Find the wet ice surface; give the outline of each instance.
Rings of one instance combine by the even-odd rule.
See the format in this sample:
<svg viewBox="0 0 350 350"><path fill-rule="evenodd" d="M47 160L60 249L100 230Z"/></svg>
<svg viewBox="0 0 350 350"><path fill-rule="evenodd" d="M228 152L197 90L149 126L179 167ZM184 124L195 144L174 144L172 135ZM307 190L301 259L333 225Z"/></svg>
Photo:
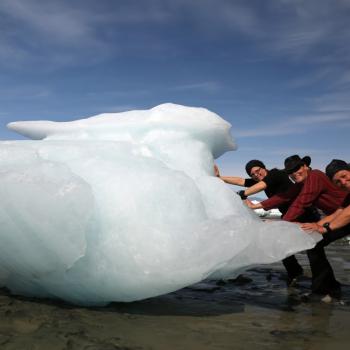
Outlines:
<svg viewBox="0 0 350 350"><path fill-rule="evenodd" d="M304 267L307 276L294 288L286 289L284 279L285 275L283 267L280 263L257 267L244 273L243 278L225 283L202 283L159 297L132 303L114 303L104 308L83 308L57 303L19 297L12 297L5 293L0 296L0 349L104 349L265 349L348 349L350 338L349 326L350 316L350 267L349 240L332 243L327 249L327 254L338 278L342 283L342 301L325 304L315 300L304 300L301 295L309 291L310 285L309 271L306 254L297 254L298 259Z"/></svg>
<svg viewBox="0 0 350 350"><path fill-rule="evenodd" d="M309 295L311 284L311 275L306 254L302 253L295 255L304 268L304 275L298 281L297 285L286 289L286 273L281 263L277 263L250 269L235 279L224 281L210 281L196 284L165 296L134 303L115 303L118 309L128 312L149 313L151 308L154 313L161 314L188 314L197 315L196 304L208 303L209 308L201 313L208 315L215 315L232 312L240 312L244 306L251 305L260 307L278 309L282 311L295 311L302 304L318 304L318 297ZM350 262L349 253L350 245L346 239L327 247L328 256L336 273L336 277L342 284L342 298L338 301L334 299L333 306L345 306L350 305ZM179 306L184 304L188 304L187 309ZM161 304L160 309L153 306Z"/></svg>
<svg viewBox="0 0 350 350"><path fill-rule="evenodd" d="M230 277L249 267L278 261L293 253L312 248L319 236L306 234L295 224L284 222L262 223L259 219L224 182L214 176L214 159L236 147L230 132L231 125L216 114L205 109L163 103L149 110L104 114L69 122L31 121L10 123L9 127L35 140L25 141L5 141L0 143L0 243L0 286L4 286L14 293L26 296L61 299L78 305L101 306L113 301L127 302L149 298L175 291L208 278Z"/></svg>

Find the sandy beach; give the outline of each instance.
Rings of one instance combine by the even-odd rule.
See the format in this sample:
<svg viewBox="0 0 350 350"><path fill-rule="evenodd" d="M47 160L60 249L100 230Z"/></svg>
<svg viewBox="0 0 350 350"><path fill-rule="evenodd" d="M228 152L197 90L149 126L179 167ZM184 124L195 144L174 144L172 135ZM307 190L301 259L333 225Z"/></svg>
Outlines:
<svg viewBox="0 0 350 350"><path fill-rule="evenodd" d="M286 288L284 279L285 275L283 267L280 263L253 268L245 272L242 277L236 280L224 282L204 282L167 295L138 302L128 303L115 303L103 308L85 308L54 301L33 299L10 295L5 289L0 292L0 349L8 350L43 349L61 350L84 349L88 350L145 349L270 349L306 349L310 350L347 349L350 341L350 248L348 240L343 240L328 247L327 252L338 279L343 285L342 300L328 304L302 296L310 290L310 272L305 253L297 254L305 269L305 276L295 288Z"/></svg>

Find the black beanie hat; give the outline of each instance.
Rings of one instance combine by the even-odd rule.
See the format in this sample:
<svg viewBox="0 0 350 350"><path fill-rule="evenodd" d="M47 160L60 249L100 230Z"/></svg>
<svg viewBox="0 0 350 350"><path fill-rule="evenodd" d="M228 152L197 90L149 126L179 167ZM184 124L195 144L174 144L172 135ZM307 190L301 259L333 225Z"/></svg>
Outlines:
<svg viewBox="0 0 350 350"><path fill-rule="evenodd" d="M349 170L350 172L350 164L349 164L342 160L334 159L327 165L326 170L326 175L332 180L335 174L339 171L344 170Z"/></svg>
<svg viewBox="0 0 350 350"><path fill-rule="evenodd" d="M246 164L245 168L248 175L250 176L251 169L254 167L258 167L266 169L266 168L263 162L259 160L251 160Z"/></svg>

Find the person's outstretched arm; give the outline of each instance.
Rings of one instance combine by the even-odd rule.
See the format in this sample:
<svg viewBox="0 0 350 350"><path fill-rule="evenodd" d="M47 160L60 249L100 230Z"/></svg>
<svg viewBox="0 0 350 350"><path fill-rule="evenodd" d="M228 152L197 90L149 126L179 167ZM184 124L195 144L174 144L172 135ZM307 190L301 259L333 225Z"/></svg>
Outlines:
<svg viewBox="0 0 350 350"><path fill-rule="evenodd" d="M343 227L349 224L350 224L350 205L349 205L341 211L339 215L338 215L329 223L329 227L331 230L335 230Z"/></svg>
<svg viewBox="0 0 350 350"><path fill-rule="evenodd" d="M244 194L247 196L249 196L260 192L266 189L267 188L267 184L263 181L259 181L259 182L252 186L251 186L244 191Z"/></svg>
<svg viewBox="0 0 350 350"><path fill-rule="evenodd" d="M238 192L242 199L244 199L248 196L255 194L262 191L266 189L267 185L264 181L260 181L256 183L254 180L250 179L248 180L240 177L226 176L221 176L218 168L217 165L214 165L214 171L215 175L221 179L226 183L239 186L245 187L250 186L246 189ZM253 185L249 186L250 185L249 181L253 183Z"/></svg>
<svg viewBox="0 0 350 350"><path fill-rule="evenodd" d="M347 207L343 209L339 209L334 213L322 219L322 220L317 223L312 223L301 225L301 228L305 230L306 231L316 231L322 234L326 233L327 229L322 225L325 223L329 223L329 229L333 231L344 227L345 226L350 224L350 206L347 206Z"/></svg>
<svg viewBox="0 0 350 350"><path fill-rule="evenodd" d="M240 177L226 176L220 176L220 180L221 179L226 183L233 185L241 186L244 187L245 185L245 179Z"/></svg>
<svg viewBox="0 0 350 350"><path fill-rule="evenodd" d="M277 208L282 205L290 202L296 198L299 193L302 187L298 184L294 184L290 186L290 188L285 192L284 192L276 194L269 198L261 202L262 207L264 210L268 210L272 209Z"/></svg>
<svg viewBox="0 0 350 350"><path fill-rule="evenodd" d="M228 176L221 176L218 168L217 165L214 165L214 170L215 176L219 177L222 180L226 183L230 184L244 187L245 185L245 179L240 177Z"/></svg>
<svg viewBox="0 0 350 350"><path fill-rule="evenodd" d="M300 227L304 230L308 232L313 231L318 231L319 233L323 233L324 231L323 225L324 223L333 221L343 210L343 208L340 208L330 215L324 217L320 220L318 222L302 223L301 222Z"/></svg>

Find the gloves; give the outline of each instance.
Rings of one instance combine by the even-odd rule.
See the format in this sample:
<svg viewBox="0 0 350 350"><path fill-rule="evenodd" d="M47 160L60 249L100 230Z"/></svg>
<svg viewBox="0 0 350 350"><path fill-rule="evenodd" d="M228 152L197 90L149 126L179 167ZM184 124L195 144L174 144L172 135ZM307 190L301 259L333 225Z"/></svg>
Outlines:
<svg viewBox="0 0 350 350"><path fill-rule="evenodd" d="M237 193L241 198L243 200L247 199L247 197L244 192L246 191L243 190L238 191Z"/></svg>

